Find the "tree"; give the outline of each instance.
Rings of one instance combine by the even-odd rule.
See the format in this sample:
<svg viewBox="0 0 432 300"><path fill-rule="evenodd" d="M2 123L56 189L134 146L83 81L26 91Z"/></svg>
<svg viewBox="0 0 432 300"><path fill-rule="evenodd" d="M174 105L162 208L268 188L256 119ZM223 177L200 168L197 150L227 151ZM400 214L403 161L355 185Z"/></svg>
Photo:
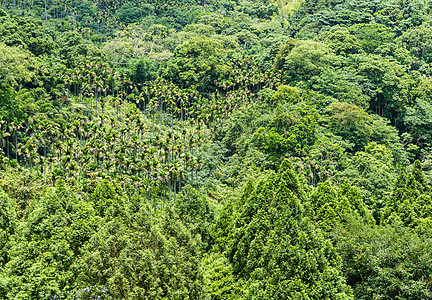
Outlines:
<svg viewBox="0 0 432 300"><path fill-rule="evenodd" d="M357 38L360 45L363 50L368 53L374 53L375 49L384 44L394 42L395 33L392 32L390 28L384 25L380 24L374 24L370 23L368 24L355 24L349 28L350 33L354 35Z"/></svg>
<svg viewBox="0 0 432 300"><path fill-rule="evenodd" d="M392 61L387 60L375 55L363 56L357 55L353 60L353 64L358 64L358 74L364 78L361 82L361 86L363 93L371 98L370 107L376 114L387 117L394 123L399 122L400 112L399 91L399 87L404 76L400 65Z"/></svg>
<svg viewBox="0 0 432 300"><path fill-rule="evenodd" d="M273 111L273 116L268 125L268 130L269 128L263 150L276 157L281 157L287 152L293 155L299 156L311 146L314 144L317 139L317 126L319 118L317 111L312 107L307 105L303 106L299 105L293 109L285 105L281 104ZM253 136L252 140L259 136Z"/></svg>
<svg viewBox="0 0 432 300"><path fill-rule="evenodd" d="M153 8L152 6L148 4L143 8L138 7L129 2L123 4L116 14L120 21L126 23L135 23L141 21L143 17L144 17L153 12Z"/></svg>
<svg viewBox="0 0 432 300"><path fill-rule="evenodd" d="M301 80L306 81L315 75L319 75L324 70L329 67L338 63L338 58L327 44L308 40L300 41L294 43L295 46L290 50L289 49L293 46L282 46L276 58L275 64L276 68L282 70L286 79L289 81L299 81Z"/></svg>
<svg viewBox="0 0 432 300"><path fill-rule="evenodd" d="M75 67L80 63L87 59L91 61L100 61L103 56L103 52L92 44L87 41L78 33L74 31L69 31L62 34L57 40L59 55L64 62L68 68Z"/></svg>
<svg viewBox="0 0 432 300"><path fill-rule="evenodd" d="M284 85L280 85L278 88L277 92L272 96L270 100L273 105L276 105L284 103L295 104L302 101L300 92L297 88Z"/></svg>
<svg viewBox="0 0 432 300"><path fill-rule="evenodd" d="M209 249L212 244L211 227L214 222L214 213L206 197L202 195L195 189L189 185L187 185L182 189L181 193L175 201L174 206L174 211L179 217L191 233L193 235L199 235L203 244L203 249Z"/></svg>
<svg viewBox="0 0 432 300"><path fill-rule="evenodd" d="M67 186L63 182L59 181L58 185L54 188L47 190L34 208L28 207L28 217L18 229L10 242L9 259L0 274L5 289L3 293L16 299L35 298L48 298L60 292L69 290L75 286L76 279L72 267L73 262L81 252L81 248L91 236L99 224L99 219L91 205L81 199Z"/></svg>
<svg viewBox="0 0 432 300"><path fill-rule="evenodd" d="M354 150L361 150L370 140L373 133L372 118L365 110L353 104L335 102L329 106L329 110L331 113L329 120L330 126L333 130L333 133L341 136L345 139L354 144Z"/></svg>
<svg viewBox="0 0 432 300"><path fill-rule="evenodd" d="M305 205L308 210L308 214L311 220L313 220L315 224L325 232L329 232L341 224L345 224L349 219L354 217L361 218L367 222L372 221L372 216L368 211L364 203L363 196L358 188L351 186L349 182L346 180L338 190L334 189L329 181L322 183L320 183L310 196Z"/></svg>
<svg viewBox="0 0 432 300"><path fill-rule="evenodd" d="M333 26L330 30L326 31L321 31L319 36L321 40L330 46L334 51L338 55L343 55L359 53L361 48L360 43L357 37L344 28L339 26Z"/></svg>
<svg viewBox="0 0 432 300"><path fill-rule="evenodd" d="M163 216L152 215L147 207L143 206L135 216L131 228L119 218L107 219L86 246L82 257L77 265L79 284L83 288L88 286L108 289L113 297L119 299L144 299L149 298L153 299L182 298L198 299L204 297L203 284L203 277L199 265L197 242L175 215L169 212Z"/></svg>
<svg viewBox="0 0 432 300"><path fill-rule="evenodd" d="M423 64L432 62L432 45L431 41L432 33L432 29L427 25L423 24L423 25L409 29L402 34L400 38L400 42L409 50L412 55L420 59L417 66L413 64L413 67L420 68Z"/></svg>
<svg viewBox="0 0 432 300"><path fill-rule="evenodd" d="M163 59L172 56L171 52L167 50L163 43L168 34L168 28L162 25L156 25L146 26L143 24L137 24L133 23L128 25L124 30L117 31L115 37L105 42L102 48L107 54L108 58L112 64L127 64L129 60L136 59L144 59L148 57L155 59Z"/></svg>
<svg viewBox="0 0 432 300"><path fill-rule="evenodd" d="M410 172L401 172L397 178L392 192L386 200L382 215L382 222L385 224L392 224L400 222L406 226L415 227L424 224L429 226L431 222L430 215L432 211L432 198L430 194L431 189L430 188L423 173L421 164L417 159L414 163Z"/></svg>
<svg viewBox="0 0 432 300"><path fill-rule="evenodd" d="M344 282L340 267L340 259L329 242L324 239L320 231L313 226L305 216L303 204L305 196L301 185L289 162L285 160L281 166L278 173L259 183L241 208L233 229L233 237L228 252L228 257L233 266L234 274L246 281L245 298L256 298L275 299L297 297L316 299L328 298L351 299L351 292Z"/></svg>
<svg viewBox="0 0 432 300"><path fill-rule="evenodd" d="M25 115L22 106L14 100L15 93L11 87L7 85L0 82L0 115L3 119L9 123L21 121Z"/></svg>
<svg viewBox="0 0 432 300"><path fill-rule="evenodd" d="M196 84L199 91L210 91L214 90L214 82L222 74L225 69L222 62L222 58L224 51L221 44L215 40L203 37L198 37L188 41L177 47L174 53L174 59L168 62L165 68L162 72L162 76L165 78L170 79L181 86L186 87Z"/></svg>
<svg viewBox="0 0 432 300"><path fill-rule="evenodd" d="M40 65L35 58L27 51L17 47L11 47L4 44L0 42L0 55L2 58L0 61L0 82L4 84L8 84L14 87L22 85L31 81L35 79L36 71Z"/></svg>
<svg viewBox="0 0 432 300"><path fill-rule="evenodd" d="M421 236L404 227L395 224L385 226L367 225L360 221L353 220L345 226L341 227L333 232L332 236L335 246L343 261L344 274L348 284L353 288L355 299L369 299L373 298L390 299L429 299L432 295L429 283L432 275L430 249L432 242L429 236Z"/></svg>
<svg viewBox="0 0 432 300"><path fill-rule="evenodd" d="M432 91L432 80L429 78L423 78L411 92L409 101L405 107L405 113L403 118L404 126L411 136L415 144L420 146L425 145L429 145L432 141L432 137L430 134L430 130L432 125L429 120L432 113L432 105L431 101Z"/></svg>
<svg viewBox="0 0 432 300"><path fill-rule="evenodd" d="M224 255L217 253L211 253L202 258L202 265L207 294L213 299L217 300L230 299L242 299L243 294L242 289L243 281L236 279L233 273L232 266Z"/></svg>
<svg viewBox="0 0 432 300"><path fill-rule="evenodd" d="M125 196L121 187L115 182L111 184L108 180L104 180L97 185L91 197L94 207L98 215L102 217L111 218L121 218L124 222L128 222L130 217L129 213L128 200Z"/></svg>
<svg viewBox="0 0 432 300"><path fill-rule="evenodd" d="M1 17L0 31L0 35L2 38L2 42L9 46L21 47L27 50L36 56L48 55L52 53L54 49L54 44L53 39L46 31L41 21L30 17L24 17L16 18L8 17L2 18Z"/></svg>
<svg viewBox="0 0 432 300"><path fill-rule="evenodd" d="M394 159L392 152L384 145L380 145L375 142L372 142L367 145L364 150L356 152L346 169L336 175L334 179L343 183L346 179L352 184L360 187L365 194L365 198L368 205L377 205L379 209L384 204L382 202L385 196L391 192L391 186L388 184L392 182L396 176L394 164L393 165Z"/></svg>
<svg viewBox="0 0 432 300"><path fill-rule="evenodd" d="M8 254L8 250L7 246L10 238L15 232L17 224L15 205L11 200L7 194L0 188L0 234L0 265L2 269L6 262L10 259Z"/></svg>

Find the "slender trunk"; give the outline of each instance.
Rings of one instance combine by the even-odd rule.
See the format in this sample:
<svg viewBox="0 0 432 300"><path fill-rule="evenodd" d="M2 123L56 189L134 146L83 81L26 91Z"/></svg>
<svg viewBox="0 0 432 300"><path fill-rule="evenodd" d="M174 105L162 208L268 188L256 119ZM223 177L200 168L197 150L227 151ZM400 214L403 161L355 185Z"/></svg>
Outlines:
<svg viewBox="0 0 432 300"><path fill-rule="evenodd" d="M17 163L18 161L18 148L17 137L15 134L15 156Z"/></svg>
<svg viewBox="0 0 432 300"><path fill-rule="evenodd" d="M161 99L160 101L159 116L159 124L161 124L162 116L162 107L163 103Z"/></svg>
<svg viewBox="0 0 432 300"><path fill-rule="evenodd" d="M7 156L10 161L10 143L9 141L10 139L8 135L6 145L7 152Z"/></svg>
<svg viewBox="0 0 432 300"><path fill-rule="evenodd" d="M45 20L47 23L47 0L44 1L45 7Z"/></svg>
<svg viewBox="0 0 432 300"><path fill-rule="evenodd" d="M46 179L46 164L45 166L46 162L46 157L45 155L43 162L43 167L42 165L43 169L43 176L45 182Z"/></svg>
<svg viewBox="0 0 432 300"><path fill-rule="evenodd" d="M95 112L96 110L95 114L97 117L98 113L98 102L97 91L95 88Z"/></svg>
<svg viewBox="0 0 432 300"><path fill-rule="evenodd" d="M152 139L153 137L152 142L152 146L153 144L154 138L155 124L154 125L155 121L155 114L153 110L152 115Z"/></svg>
<svg viewBox="0 0 432 300"><path fill-rule="evenodd" d="M176 180L174 180L174 203L176 200Z"/></svg>

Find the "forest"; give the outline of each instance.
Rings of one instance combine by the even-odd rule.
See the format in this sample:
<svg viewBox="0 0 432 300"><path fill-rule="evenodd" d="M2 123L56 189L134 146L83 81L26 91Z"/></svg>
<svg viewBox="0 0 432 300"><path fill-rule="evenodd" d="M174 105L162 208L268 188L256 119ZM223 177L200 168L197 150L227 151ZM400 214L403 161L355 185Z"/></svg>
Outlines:
<svg viewBox="0 0 432 300"><path fill-rule="evenodd" d="M432 299L432 1L424 0L0 0L0 299L335 299Z"/></svg>

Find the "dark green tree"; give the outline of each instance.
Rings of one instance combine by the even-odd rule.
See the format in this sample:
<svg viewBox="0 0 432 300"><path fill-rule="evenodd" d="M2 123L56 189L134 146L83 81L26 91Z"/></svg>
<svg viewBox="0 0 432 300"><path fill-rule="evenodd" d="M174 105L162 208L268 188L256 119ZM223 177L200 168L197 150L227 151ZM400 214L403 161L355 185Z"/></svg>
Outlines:
<svg viewBox="0 0 432 300"><path fill-rule="evenodd" d="M397 178L392 192L387 199L382 215L382 223L387 224L402 222L405 226L414 227L423 224L430 224L432 209L432 198L430 194L431 189L430 188L423 173L421 164L417 159L414 163L410 172L406 172L402 171Z"/></svg>
<svg viewBox="0 0 432 300"><path fill-rule="evenodd" d="M187 185L182 190L180 194L176 199L174 205L174 210L191 233L193 235L200 235L204 249L209 249L212 244L211 227L214 222L214 213L207 198L198 191L189 185Z"/></svg>
<svg viewBox="0 0 432 300"><path fill-rule="evenodd" d="M431 267L432 257L430 251L432 241L429 236L421 236L404 227L395 224L383 226L367 225L360 221L353 220L346 225L334 231L332 239L338 252L342 258L344 273L347 283L353 288L355 299L428 299L432 296L432 292L429 284L432 272Z"/></svg>
<svg viewBox="0 0 432 300"><path fill-rule="evenodd" d="M100 219L96 215L92 205L82 200L70 187L59 181L56 187L47 190L37 204L28 208L28 218L19 227L10 242L10 248L8 252L9 260L0 273L4 291L8 298L22 299L35 298L48 298L62 292L75 288L76 276L72 268L74 261L81 253L81 249L85 243L92 235L99 224Z"/></svg>
<svg viewBox="0 0 432 300"><path fill-rule="evenodd" d="M302 203L305 197L302 186L290 164L286 159L281 166L278 173L270 176L267 180L259 183L244 204L236 221L233 230L233 238L228 251L228 256L233 266L234 273L247 282L245 289L245 297L252 299L287 299L292 298L327 299L352 299L351 291L345 284L341 272L341 260L329 242L324 239L319 229L315 228L305 216Z"/></svg>

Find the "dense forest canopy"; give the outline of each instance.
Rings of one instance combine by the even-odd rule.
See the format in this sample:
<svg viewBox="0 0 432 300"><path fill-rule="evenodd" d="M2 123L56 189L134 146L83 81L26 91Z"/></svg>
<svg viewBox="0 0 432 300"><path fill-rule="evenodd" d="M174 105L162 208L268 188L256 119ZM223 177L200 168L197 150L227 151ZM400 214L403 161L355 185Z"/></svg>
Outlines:
<svg viewBox="0 0 432 300"><path fill-rule="evenodd" d="M0 299L432 299L432 4L426 0L382 1L348 0L106 0L88 1L66 0L1 0L0 13Z"/></svg>

